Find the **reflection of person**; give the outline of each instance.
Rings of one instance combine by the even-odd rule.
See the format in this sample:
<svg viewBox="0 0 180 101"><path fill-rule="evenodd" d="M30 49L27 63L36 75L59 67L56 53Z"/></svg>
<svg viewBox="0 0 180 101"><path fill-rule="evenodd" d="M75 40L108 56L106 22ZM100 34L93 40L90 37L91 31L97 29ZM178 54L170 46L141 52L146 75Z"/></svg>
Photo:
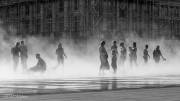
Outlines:
<svg viewBox="0 0 180 101"><path fill-rule="evenodd" d="M117 70L117 55L118 53L116 41L114 41L112 47L111 48L112 54L111 65L114 71L115 74Z"/></svg>
<svg viewBox="0 0 180 101"><path fill-rule="evenodd" d="M118 87L117 82L117 78L115 76L112 80L112 90L116 90Z"/></svg>
<svg viewBox="0 0 180 101"><path fill-rule="evenodd" d="M125 60L126 62L127 53L126 46L125 48L124 43L120 43L120 65L123 66L124 66Z"/></svg>
<svg viewBox="0 0 180 101"><path fill-rule="evenodd" d="M100 88L101 86L100 90L109 90L109 83L110 83L108 79L102 79L100 82Z"/></svg>
<svg viewBox="0 0 180 101"><path fill-rule="evenodd" d="M166 60L163 56L160 50L160 47L159 44L153 52L153 58L156 63L159 63L161 57L163 60Z"/></svg>
<svg viewBox="0 0 180 101"><path fill-rule="evenodd" d="M11 53L13 57L13 63L14 71L17 69L19 61L20 53L20 44L21 43L17 42L15 48L14 46L11 50Z"/></svg>
<svg viewBox="0 0 180 101"><path fill-rule="evenodd" d="M116 77L111 78L113 79L101 78L100 81L100 90L104 91L102 90L108 90L112 89L113 90L117 90L118 88L118 82Z"/></svg>
<svg viewBox="0 0 180 101"><path fill-rule="evenodd" d="M148 61L150 57L148 51L148 45L146 45L143 53L144 62L147 63L148 63Z"/></svg>
<svg viewBox="0 0 180 101"><path fill-rule="evenodd" d="M35 66L31 68L30 67L30 71L37 72L45 72L46 70L46 65L45 61L41 58L40 54L36 54L36 58L38 61L36 65L37 66Z"/></svg>
<svg viewBox="0 0 180 101"><path fill-rule="evenodd" d="M67 57L65 53L61 43L57 46L59 47L56 49L56 52L58 64L59 66L60 64L64 65L64 57Z"/></svg>
<svg viewBox="0 0 180 101"><path fill-rule="evenodd" d="M104 46L105 46L105 41L102 41L101 44L100 49L99 47L100 59L101 63L100 68L100 72L103 72L103 74L105 70L109 70L110 66L109 68L108 56L107 52Z"/></svg>
<svg viewBox="0 0 180 101"><path fill-rule="evenodd" d="M20 49L20 53L21 63L24 70L27 69L27 60L28 56L27 51L28 53L27 47L24 43L24 41L21 41Z"/></svg>

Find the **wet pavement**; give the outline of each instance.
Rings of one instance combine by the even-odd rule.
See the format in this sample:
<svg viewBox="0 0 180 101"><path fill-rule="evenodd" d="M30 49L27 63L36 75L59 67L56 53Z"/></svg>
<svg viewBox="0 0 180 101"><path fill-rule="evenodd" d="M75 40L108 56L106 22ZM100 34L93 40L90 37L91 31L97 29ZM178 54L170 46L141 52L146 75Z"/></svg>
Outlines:
<svg viewBox="0 0 180 101"><path fill-rule="evenodd" d="M38 95L57 94L71 93L90 92L95 91L97 92L114 90L133 89L145 88L166 87L179 87L180 83L180 76L173 76L167 75L169 76L161 76L133 77L90 77L76 78L52 79L24 80L17 80L1 81L0 84L0 97L4 97L15 96L13 97L22 96L29 96Z"/></svg>

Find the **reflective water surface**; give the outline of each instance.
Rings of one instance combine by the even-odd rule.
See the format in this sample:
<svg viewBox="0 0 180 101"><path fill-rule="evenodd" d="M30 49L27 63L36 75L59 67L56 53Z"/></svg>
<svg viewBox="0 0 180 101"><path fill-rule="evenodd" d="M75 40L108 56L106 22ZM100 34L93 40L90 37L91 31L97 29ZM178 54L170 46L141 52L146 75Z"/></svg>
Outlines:
<svg viewBox="0 0 180 101"><path fill-rule="evenodd" d="M179 86L180 84L180 76L177 76L170 75L166 76L161 76L141 77L89 77L79 78L75 78L69 79L71 78L63 79L52 79L32 80L18 80L12 81L14 80L5 81L1 81L0 84L0 97L6 97L14 95L20 96L27 95L49 94L66 93L76 93L80 92L99 91L114 90L133 89L147 88L158 87L168 87Z"/></svg>

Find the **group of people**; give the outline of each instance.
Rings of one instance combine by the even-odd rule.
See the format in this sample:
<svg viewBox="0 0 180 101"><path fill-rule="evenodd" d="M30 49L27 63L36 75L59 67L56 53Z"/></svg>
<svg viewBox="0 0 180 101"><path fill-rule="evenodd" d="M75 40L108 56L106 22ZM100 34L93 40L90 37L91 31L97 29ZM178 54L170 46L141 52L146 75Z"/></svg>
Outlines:
<svg viewBox="0 0 180 101"><path fill-rule="evenodd" d="M14 67L13 65L14 69L15 70L16 70L18 66L19 62L20 59L21 61L21 63L24 70L27 69L27 65L28 53L27 55L28 51L26 45L25 46L24 41L20 41L22 42L17 42L15 46L11 49L11 53L13 57L13 63Z"/></svg>
<svg viewBox="0 0 180 101"><path fill-rule="evenodd" d="M25 46L24 41L20 41L22 42L17 42L15 46L11 49L11 52L13 57L14 71L16 71L20 60L21 62L22 67L25 71L27 70L35 72L45 72L46 70L46 63L39 53L36 54L37 64L29 69L27 67L28 53L28 49L26 45ZM118 51L118 46L116 41L113 41L113 43L111 47L111 66L115 74L117 71L117 64L118 54L119 56L119 60L120 66L124 66L125 62L127 59L127 58L129 54L129 58L130 66L137 66L137 47L136 42L133 42L132 46L128 47L129 51L127 53L127 47L126 49L124 42L120 43L120 51ZM110 66L108 60L108 54L105 47L106 42L104 41L102 41L99 49L101 66L100 67L100 72L103 72L103 74L105 70L109 70L110 68ZM55 52L57 56L57 66L62 65L63 67L64 63L64 59L67 58L61 43L59 43L58 47ZM153 52L153 58L155 62L155 63L159 63L161 58L164 60L166 60L163 56L160 50L160 47L159 44ZM148 50L149 45L145 45L145 50L144 48L143 55L144 63L148 63L150 56ZM128 55L126 54L129 53Z"/></svg>
<svg viewBox="0 0 180 101"><path fill-rule="evenodd" d="M28 69L27 67L28 53L28 49L26 45L25 46L24 41L20 41L22 42L17 42L15 46L11 48L11 52L13 59L13 63L14 71L16 71L20 61L21 61L21 64L24 71L40 72L42 72L42 73L46 71L47 66L46 63L39 53L36 54L37 64L34 66ZM61 43L59 43L57 50L56 48L57 61L58 65L56 66L63 65L64 63L64 57L67 57L65 53Z"/></svg>
<svg viewBox="0 0 180 101"><path fill-rule="evenodd" d="M136 42L133 42L133 45L129 47L128 46L129 50L129 54L128 55L127 55L128 51L127 53L127 48L126 48L123 42L121 43L120 44L120 53L119 60L120 66L124 66L125 62L127 59L127 57L129 55L129 58L130 66L137 66L137 47ZM108 60L108 54L105 47L106 42L104 41L102 41L99 49L100 57L100 61L101 63L100 68L100 72L104 73L105 70L109 70L110 68L110 66ZM116 41L113 41L113 43L111 47L111 66L115 74L117 71L117 63L118 53L119 55L117 43ZM164 60L166 60L163 56L160 50L160 47L159 44L153 52L153 58L155 62L155 63L159 63L161 58ZM145 46L145 50L144 48L143 55L144 63L148 63L148 62L150 58L149 52L148 51L148 47L150 46L146 45Z"/></svg>

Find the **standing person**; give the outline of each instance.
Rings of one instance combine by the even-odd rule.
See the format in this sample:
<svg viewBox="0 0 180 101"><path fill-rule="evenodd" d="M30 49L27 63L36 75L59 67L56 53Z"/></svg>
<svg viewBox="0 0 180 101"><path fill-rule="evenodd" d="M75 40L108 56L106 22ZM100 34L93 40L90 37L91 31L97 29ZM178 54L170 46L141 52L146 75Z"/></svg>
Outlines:
<svg viewBox="0 0 180 101"><path fill-rule="evenodd" d="M126 62L127 52L126 47L125 47L123 42L121 43L120 44L120 65L123 66L124 66L125 60Z"/></svg>
<svg viewBox="0 0 180 101"><path fill-rule="evenodd" d="M153 52L153 58L155 62L155 63L159 63L160 62L160 58L161 58L165 61L166 60L163 56L160 50L160 47L159 44Z"/></svg>
<svg viewBox="0 0 180 101"><path fill-rule="evenodd" d="M145 48L143 54L144 62L147 63L148 63L148 61L150 57L149 53L148 52L148 45L145 45Z"/></svg>
<svg viewBox="0 0 180 101"><path fill-rule="evenodd" d="M62 64L64 67L64 56L66 58L67 57L65 53L61 43L59 43L58 48L56 50L57 59L58 65Z"/></svg>
<svg viewBox="0 0 180 101"><path fill-rule="evenodd" d="M117 56L118 52L117 47L117 42L115 41L113 41L113 45L111 47L112 57L111 61L111 65L114 71L115 74L117 71Z"/></svg>
<svg viewBox="0 0 180 101"><path fill-rule="evenodd" d="M109 70L110 69L108 59L108 55L106 50L104 46L105 46L105 41L102 41L101 44L100 49L99 47L100 59L101 63L100 68L100 72L104 73L105 70Z"/></svg>
<svg viewBox="0 0 180 101"><path fill-rule="evenodd" d="M130 65L132 68L133 56L133 51L132 47L129 47L129 59Z"/></svg>
<svg viewBox="0 0 180 101"><path fill-rule="evenodd" d="M133 48L132 49L133 53L132 58L133 56L133 63L136 67L137 65L137 49L136 42L133 42Z"/></svg>
<svg viewBox="0 0 180 101"><path fill-rule="evenodd" d="M24 43L24 41L21 41L20 50L20 54L21 62L23 70L26 70L27 69L27 65L28 53L27 47Z"/></svg>
<svg viewBox="0 0 180 101"><path fill-rule="evenodd" d="M34 67L30 68L30 71L35 72L40 72L44 73L46 70L46 63L41 57L39 53L37 55L36 53L36 58L38 61L36 65Z"/></svg>
<svg viewBox="0 0 180 101"><path fill-rule="evenodd" d="M14 71L16 71L19 63L20 51L20 43L18 42L17 41L16 46L11 49L11 53L13 57L13 65Z"/></svg>

